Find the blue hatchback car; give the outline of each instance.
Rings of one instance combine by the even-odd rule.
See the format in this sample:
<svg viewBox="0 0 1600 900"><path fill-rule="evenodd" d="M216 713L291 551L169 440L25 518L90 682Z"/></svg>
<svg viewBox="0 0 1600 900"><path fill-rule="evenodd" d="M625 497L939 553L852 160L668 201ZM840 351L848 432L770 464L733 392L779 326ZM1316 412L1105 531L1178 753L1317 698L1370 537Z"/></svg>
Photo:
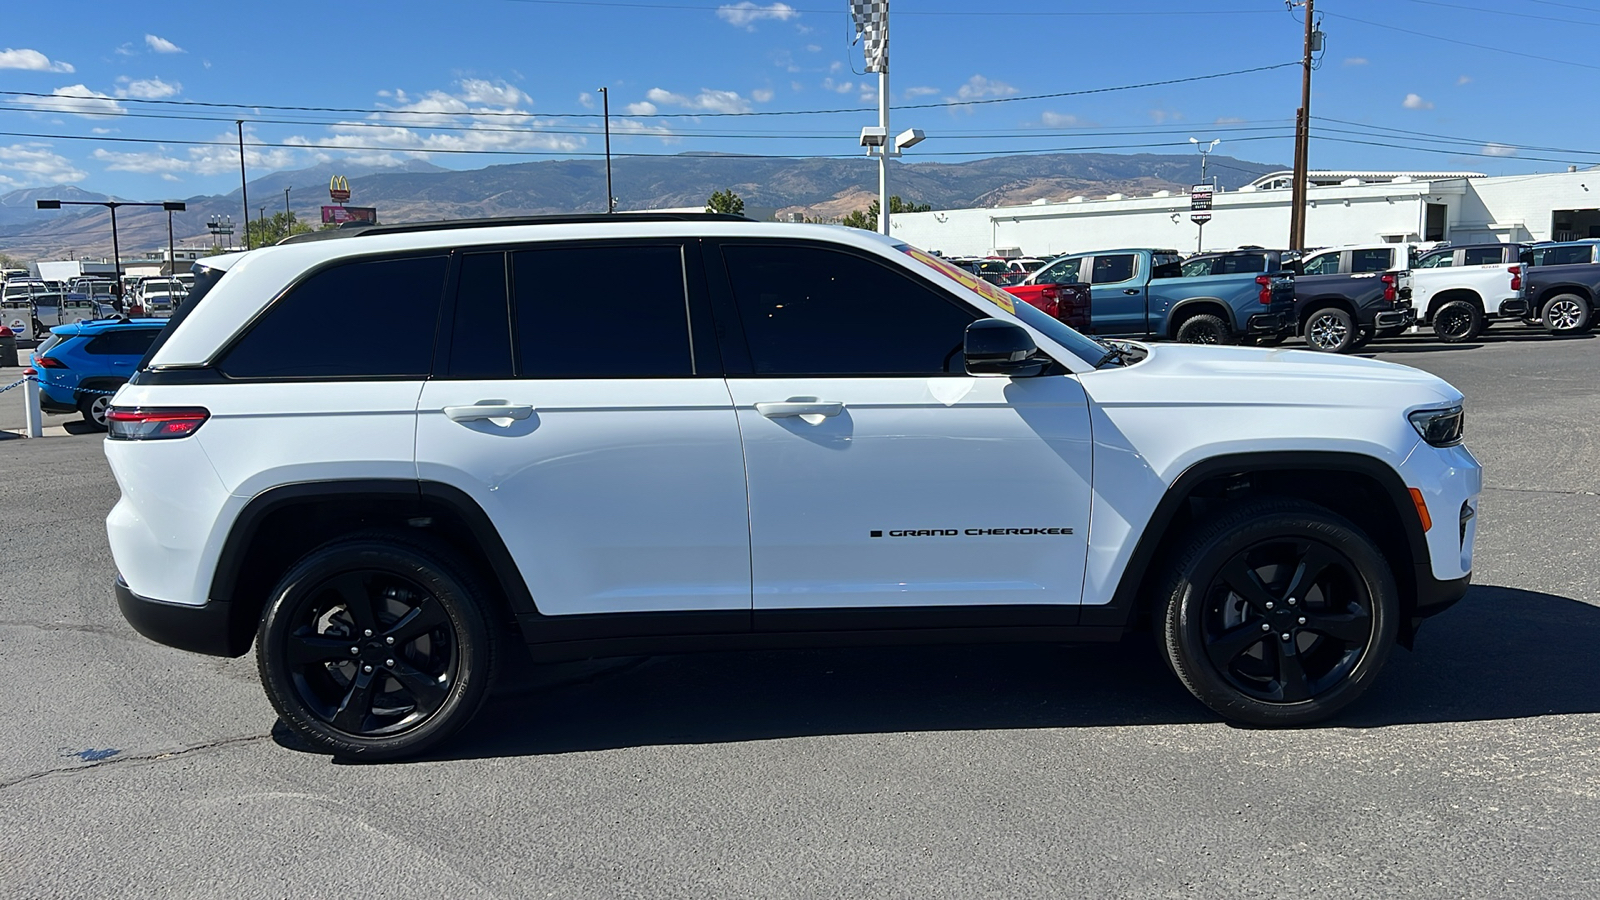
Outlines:
<svg viewBox="0 0 1600 900"><path fill-rule="evenodd" d="M101 430L105 429L105 412L116 389L129 380L139 363L169 320L160 318L118 318L89 321L55 327L47 340L34 350L31 363L37 371L41 389L41 408L50 413L81 413L85 422Z"/></svg>

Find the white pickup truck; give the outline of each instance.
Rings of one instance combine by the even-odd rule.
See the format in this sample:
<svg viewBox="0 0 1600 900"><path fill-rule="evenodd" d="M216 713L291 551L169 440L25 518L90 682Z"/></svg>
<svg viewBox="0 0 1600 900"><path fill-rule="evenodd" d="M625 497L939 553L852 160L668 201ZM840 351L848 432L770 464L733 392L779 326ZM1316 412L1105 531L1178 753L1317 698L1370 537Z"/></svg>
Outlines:
<svg viewBox="0 0 1600 900"><path fill-rule="evenodd" d="M1518 261L1522 244L1476 244L1438 247L1421 256L1412 266L1413 300L1418 311L1419 324L1431 325L1438 339L1449 344L1468 341L1477 338L1493 319L1520 319L1529 314L1527 301L1520 296L1522 269Z"/></svg>

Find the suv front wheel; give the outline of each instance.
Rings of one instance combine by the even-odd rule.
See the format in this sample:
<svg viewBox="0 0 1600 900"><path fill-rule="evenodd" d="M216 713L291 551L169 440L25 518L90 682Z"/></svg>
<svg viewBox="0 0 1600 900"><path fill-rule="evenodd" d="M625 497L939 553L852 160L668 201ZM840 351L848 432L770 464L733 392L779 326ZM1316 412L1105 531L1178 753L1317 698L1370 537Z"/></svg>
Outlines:
<svg viewBox="0 0 1600 900"><path fill-rule="evenodd" d="M336 541L313 551L293 566L273 590L258 632L258 663L263 685L276 711L289 727L318 748L344 757L377 760L414 755L450 737L471 719L483 701L495 664L497 635L479 605L487 596L469 568L441 549L396 536L374 535Z"/></svg>
<svg viewBox="0 0 1600 900"><path fill-rule="evenodd" d="M1350 522L1322 507L1298 500L1280 499L1247 503L1201 525L1177 555L1163 585L1156 612L1162 650L1173 671L1197 698L1223 717L1255 725L1292 726L1324 720L1357 698L1370 686L1387 659L1397 632L1397 589L1389 565L1372 541Z"/></svg>

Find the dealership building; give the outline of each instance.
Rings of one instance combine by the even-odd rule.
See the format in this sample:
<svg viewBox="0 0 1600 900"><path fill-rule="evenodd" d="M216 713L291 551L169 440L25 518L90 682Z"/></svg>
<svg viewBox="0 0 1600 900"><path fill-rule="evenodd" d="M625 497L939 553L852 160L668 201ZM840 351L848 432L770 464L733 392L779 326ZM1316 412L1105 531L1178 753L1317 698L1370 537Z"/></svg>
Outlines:
<svg viewBox="0 0 1600 900"><path fill-rule="evenodd" d="M1520 242L1600 237L1600 168L1573 169L1560 173L1491 177L1471 172L1425 172L1317 171L1309 174L1306 240L1311 247L1384 241ZM890 219L891 234L913 245L948 255L1049 256L1117 247L1175 248L1183 252L1252 246L1286 247L1291 212L1292 172L1276 172L1234 191L1216 190L1203 232L1191 219L1191 196L1165 190L1142 198L1117 194L1099 198L1076 197L1064 202L1036 201L1028 205L897 214Z"/></svg>

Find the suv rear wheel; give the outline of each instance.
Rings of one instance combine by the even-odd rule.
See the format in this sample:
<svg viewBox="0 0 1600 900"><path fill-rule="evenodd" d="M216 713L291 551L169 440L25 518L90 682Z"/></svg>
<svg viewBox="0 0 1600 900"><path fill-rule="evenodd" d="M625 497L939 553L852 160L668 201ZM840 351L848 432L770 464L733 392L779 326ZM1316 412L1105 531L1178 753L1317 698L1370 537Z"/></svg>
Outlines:
<svg viewBox="0 0 1600 900"><path fill-rule="evenodd" d="M293 566L273 590L258 632L258 666L268 697L286 725L320 749L346 757L379 760L417 754L451 736L471 719L484 699L496 660L496 632L489 624L479 603L487 596L467 567L440 549L399 537L369 535L332 542L310 553Z"/></svg>
<svg viewBox="0 0 1600 900"><path fill-rule="evenodd" d="M111 396L106 394L83 394L78 401L78 408L85 423L98 431L107 431L106 414L110 407Z"/></svg>
<svg viewBox="0 0 1600 900"><path fill-rule="evenodd" d="M1170 666L1191 693L1221 716L1256 725L1302 725L1329 717L1361 695L1377 676L1394 644L1398 619L1397 590L1389 565L1370 539L1355 526L1328 509L1301 501L1284 499L1247 503L1200 526L1175 559L1164 582L1156 610L1162 649Z"/></svg>

